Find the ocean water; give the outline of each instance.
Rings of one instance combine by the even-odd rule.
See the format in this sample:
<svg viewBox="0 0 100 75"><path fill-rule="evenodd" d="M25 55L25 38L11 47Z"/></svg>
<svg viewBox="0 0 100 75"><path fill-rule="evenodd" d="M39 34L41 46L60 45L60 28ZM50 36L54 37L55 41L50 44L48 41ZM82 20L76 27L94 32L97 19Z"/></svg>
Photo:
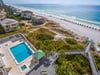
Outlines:
<svg viewBox="0 0 100 75"><path fill-rule="evenodd" d="M22 7L35 10L38 11L40 11L44 13L55 15L61 17L67 18L82 22L87 23L93 25L100 26L100 6L92 5L76 5L78 6L74 5L64 5L50 4L13 4L16 6Z"/></svg>

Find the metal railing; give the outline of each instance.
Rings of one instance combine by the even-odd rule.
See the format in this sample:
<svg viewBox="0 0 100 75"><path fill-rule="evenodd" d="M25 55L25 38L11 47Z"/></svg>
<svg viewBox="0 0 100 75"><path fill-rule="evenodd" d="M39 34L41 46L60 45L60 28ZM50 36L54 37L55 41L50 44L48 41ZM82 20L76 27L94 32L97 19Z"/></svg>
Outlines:
<svg viewBox="0 0 100 75"><path fill-rule="evenodd" d="M22 33L19 33L24 39L28 44L34 51L37 51L37 49L26 39Z"/></svg>

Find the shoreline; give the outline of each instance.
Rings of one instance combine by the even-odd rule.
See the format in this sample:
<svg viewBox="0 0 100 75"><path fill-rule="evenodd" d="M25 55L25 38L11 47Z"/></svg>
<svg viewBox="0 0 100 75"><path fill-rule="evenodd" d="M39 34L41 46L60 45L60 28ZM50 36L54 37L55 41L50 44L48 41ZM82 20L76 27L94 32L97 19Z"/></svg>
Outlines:
<svg viewBox="0 0 100 75"><path fill-rule="evenodd" d="M38 10L30 9L30 8L24 8L24 7L20 7L20 6L14 6L14 5L12 5L13 7L20 9L20 10L28 10L33 12L33 14L35 13L36 14L38 15L41 16L41 15L46 15L47 16L55 17L64 20L64 21L68 21L68 22L75 23L75 24L81 25L81 26L90 27L92 29L100 31L100 26L96 26L96 25L91 24L91 25L87 23L81 22L80 21L77 21L72 19L64 18L64 17L57 16L52 14L43 13L44 12L38 11ZM20 8L17 7L20 7ZM42 14L40 15L40 14ZM40 12L41 12L41 13ZM38 13L38 14L37 13ZM88 22L88 21L87 22ZM90 21L91 22L91 21Z"/></svg>
<svg viewBox="0 0 100 75"><path fill-rule="evenodd" d="M61 17L49 14L48 14L34 10L35 9L31 9L22 7L18 6L20 7L12 5L10 6L12 6L19 9L23 11L26 10L32 11L33 13L33 14L45 17L46 18L49 20L52 20L60 24L60 26L64 27L65 29L69 29L75 33L79 35L88 37L93 40L95 40L93 41L97 43L100 42L99 38L100 36L100 27L86 24L84 23L83 25L83 23L71 20Z"/></svg>
<svg viewBox="0 0 100 75"><path fill-rule="evenodd" d="M65 21L71 22L76 24L84 26L89 27L93 29L100 31L100 26L97 25L94 25L94 24L89 24L89 23L81 22L83 20L83 21L91 22L91 23L97 23L97 24L100 24L99 22L91 21L90 20L81 19L80 17L79 20L81 20L81 21L77 21L78 20L72 19L71 17L68 16L66 17L57 16L58 15L48 14L48 13L45 13L40 11L39 10L31 9L31 8L25 8L25 7L21 7L21 6L10 5L21 10L29 10L29 11L32 11L34 13L41 16L41 15L51 16L51 17L55 17L64 20ZM20 8L17 7L20 7ZM40 14L42 14L40 15ZM41 12L41 13L40 12ZM38 14L37 14L38 13ZM69 18L68 17L69 17Z"/></svg>

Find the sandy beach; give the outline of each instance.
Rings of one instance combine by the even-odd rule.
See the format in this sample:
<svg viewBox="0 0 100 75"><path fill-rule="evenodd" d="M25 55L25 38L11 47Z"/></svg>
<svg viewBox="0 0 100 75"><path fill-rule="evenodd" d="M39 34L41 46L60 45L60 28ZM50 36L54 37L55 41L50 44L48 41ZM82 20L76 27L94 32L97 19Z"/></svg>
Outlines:
<svg viewBox="0 0 100 75"><path fill-rule="evenodd" d="M77 24L66 21L68 19L64 20L65 18L60 17L56 16L43 13L42 13L38 11L34 11L36 10L26 8L20 7L21 10L28 10L33 12L33 14L34 14L45 17L50 20L52 20L58 23L63 27L66 29L69 29L75 33L79 35L89 37L89 39L92 39L95 43L99 43L100 41L100 31L89 28L82 26L81 26ZM86 25L89 26L93 27L99 29L100 29L100 27L91 25ZM19 9L19 7L13 6L15 7Z"/></svg>

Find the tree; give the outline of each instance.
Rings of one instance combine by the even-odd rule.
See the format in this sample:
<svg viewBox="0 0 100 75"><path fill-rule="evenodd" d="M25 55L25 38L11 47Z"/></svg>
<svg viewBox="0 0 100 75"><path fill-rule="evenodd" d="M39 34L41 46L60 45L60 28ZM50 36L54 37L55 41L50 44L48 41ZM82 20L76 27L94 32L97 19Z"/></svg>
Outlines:
<svg viewBox="0 0 100 75"><path fill-rule="evenodd" d="M23 19L22 18L19 14L19 16L14 15L14 12L16 11L12 11L9 7L5 6L4 7L4 8L6 12L6 17L9 18L15 19L19 21Z"/></svg>
<svg viewBox="0 0 100 75"><path fill-rule="evenodd" d="M1 33L4 32L4 28L0 25L0 31Z"/></svg>
<svg viewBox="0 0 100 75"><path fill-rule="evenodd" d="M36 48L39 49L40 49L42 45L42 40L41 42L40 40L36 42Z"/></svg>

